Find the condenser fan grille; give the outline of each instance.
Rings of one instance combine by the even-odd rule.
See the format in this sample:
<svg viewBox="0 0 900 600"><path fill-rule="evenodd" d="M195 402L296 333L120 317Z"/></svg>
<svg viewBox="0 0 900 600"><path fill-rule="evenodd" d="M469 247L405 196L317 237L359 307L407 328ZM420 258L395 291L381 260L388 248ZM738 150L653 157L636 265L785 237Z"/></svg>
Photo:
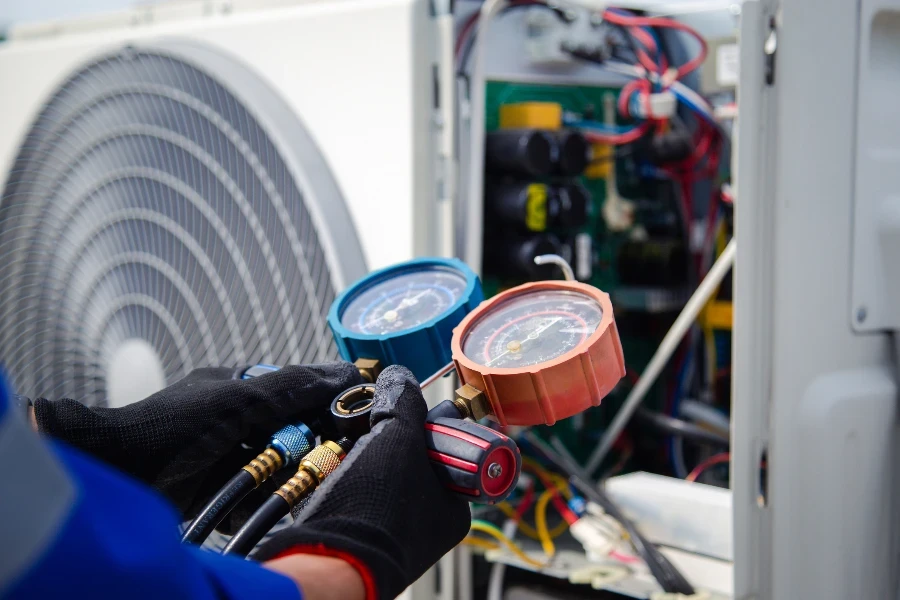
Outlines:
<svg viewBox="0 0 900 600"><path fill-rule="evenodd" d="M324 319L335 293L332 274L310 213L311 194L301 189L271 137L247 107L212 74L168 51L129 48L91 63L68 80L48 102L25 139L0 202L0 355L20 393L51 398L70 397L95 404L105 403L108 368L128 340L144 340L155 352L170 383L198 366L264 362L278 364L325 361L338 356Z"/></svg>

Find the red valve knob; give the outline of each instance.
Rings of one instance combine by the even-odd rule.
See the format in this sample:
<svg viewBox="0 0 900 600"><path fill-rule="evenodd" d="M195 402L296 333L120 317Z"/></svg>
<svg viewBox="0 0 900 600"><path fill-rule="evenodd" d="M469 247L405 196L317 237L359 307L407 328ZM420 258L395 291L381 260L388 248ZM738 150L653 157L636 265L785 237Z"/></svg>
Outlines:
<svg viewBox="0 0 900 600"><path fill-rule="evenodd" d="M517 446L513 440L494 430L475 423L451 418L437 418L425 424L428 455L437 474L446 487L470 502L493 504L504 500L513 490L521 469L521 457Z"/></svg>

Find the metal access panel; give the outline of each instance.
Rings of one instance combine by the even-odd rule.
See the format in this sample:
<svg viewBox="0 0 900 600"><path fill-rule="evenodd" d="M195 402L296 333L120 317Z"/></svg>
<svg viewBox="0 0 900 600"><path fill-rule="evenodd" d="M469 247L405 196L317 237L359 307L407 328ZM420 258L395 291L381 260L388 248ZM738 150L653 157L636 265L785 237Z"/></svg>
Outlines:
<svg viewBox="0 0 900 600"><path fill-rule="evenodd" d="M896 3L881 13L869 10L869 2L745 1L742 16L737 169L734 374L732 461L735 540L735 598L791 599L897 598L898 453L897 375L890 335L882 331L866 332L856 326L858 269L873 269L856 261L862 204L897 193L889 173L873 179L878 157L858 153L853 141L867 138L859 119L876 118L879 131L897 131L899 113L865 113L868 100L861 100L868 76L865 65L880 62L881 76L897 77L897 61L887 61L884 52L900 43Z"/></svg>

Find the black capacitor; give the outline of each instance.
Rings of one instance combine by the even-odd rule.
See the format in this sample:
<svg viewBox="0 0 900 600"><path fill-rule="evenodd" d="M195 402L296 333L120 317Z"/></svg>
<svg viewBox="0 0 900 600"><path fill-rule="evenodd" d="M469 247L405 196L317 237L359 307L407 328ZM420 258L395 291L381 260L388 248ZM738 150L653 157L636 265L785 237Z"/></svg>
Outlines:
<svg viewBox="0 0 900 600"><path fill-rule="evenodd" d="M591 194L579 181L560 186L556 190L556 196L559 207L557 221L558 226L570 228L581 227L587 223L591 210Z"/></svg>
<svg viewBox="0 0 900 600"><path fill-rule="evenodd" d="M485 205L491 221L495 221L503 225L510 225L522 232L543 232L555 225L558 220L560 206L556 190L546 184L533 182L503 181L488 183L485 194Z"/></svg>
<svg viewBox="0 0 900 600"><path fill-rule="evenodd" d="M554 168L555 140L544 131L525 129L512 129L489 132L486 137L485 163L488 173L516 175L530 177L540 177L549 175Z"/></svg>
<svg viewBox="0 0 900 600"><path fill-rule="evenodd" d="M590 146L582 133L574 130L562 130L555 133L557 151L554 171L556 175L569 177L581 175L587 167L589 159Z"/></svg>
<svg viewBox="0 0 900 600"><path fill-rule="evenodd" d="M627 241L620 246L617 261L619 282L624 285L659 287L669 287L687 284L688 256L684 243L679 240L667 239L651 239L644 241Z"/></svg>
<svg viewBox="0 0 900 600"><path fill-rule="evenodd" d="M534 257L543 254L559 254L563 251L562 244L552 235L538 235L528 238L505 238L490 240L490 233L486 232L487 245L486 243L485 264L486 270L492 274L501 278L522 278L532 280L550 279L557 275L557 267L551 264L539 265L534 264Z"/></svg>

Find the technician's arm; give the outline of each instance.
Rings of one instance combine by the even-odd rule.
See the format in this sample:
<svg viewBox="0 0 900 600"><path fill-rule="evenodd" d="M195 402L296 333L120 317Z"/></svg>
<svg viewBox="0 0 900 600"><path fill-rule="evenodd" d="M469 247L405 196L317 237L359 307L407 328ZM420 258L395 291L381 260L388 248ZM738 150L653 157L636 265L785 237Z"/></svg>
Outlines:
<svg viewBox="0 0 900 600"><path fill-rule="evenodd" d="M0 460L11 464L28 455L30 468L0 494L0 538L17 552L5 557L0 572L0 598L51 598L63 593L71 597L93 597L101 600L128 597L134 600L166 598L188 598L192 600L240 600L256 598L323 600L338 599L363 600L363 584L359 573L345 561L329 557L301 555L271 561L264 569L257 563L211 553L178 541L175 511L153 492L94 459L62 444L48 445L29 430L25 419L11 413L5 399L0 396Z"/></svg>
<svg viewBox="0 0 900 600"><path fill-rule="evenodd" d="M341 559L323 556L309 555L292 555L282 558L273 560L264 564L265 568L281 573L295 581L303 593L303 597L309 600L364 600L365 590L362 578L356 569Z"/></svg>

